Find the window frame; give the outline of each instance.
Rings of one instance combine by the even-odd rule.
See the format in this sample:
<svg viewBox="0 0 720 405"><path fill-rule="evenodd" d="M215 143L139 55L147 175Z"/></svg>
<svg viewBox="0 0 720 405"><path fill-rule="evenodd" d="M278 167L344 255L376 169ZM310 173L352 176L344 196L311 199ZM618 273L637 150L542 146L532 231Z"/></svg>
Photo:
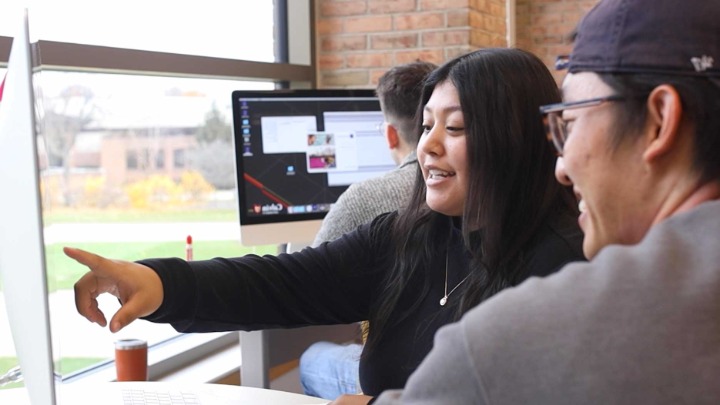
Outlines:
<svg viewBox="0 0 720 405"><path fill-rule="evenodd" d="M172 375L187 369L205 359L209 358L218 353L239 352L240 338L240 332L233 331L203 334L179 334L151 347L148 353L148 381L165 381L174 379ZM110 359L85 369L63 376L63 383L78 383L107 382L116 380L114 360ZM196 374L192 381L207 383L214 382L239 369L241 365L239 354L235 363L227 365L229 359L225 358L223 362L217 362Z"/></svg>

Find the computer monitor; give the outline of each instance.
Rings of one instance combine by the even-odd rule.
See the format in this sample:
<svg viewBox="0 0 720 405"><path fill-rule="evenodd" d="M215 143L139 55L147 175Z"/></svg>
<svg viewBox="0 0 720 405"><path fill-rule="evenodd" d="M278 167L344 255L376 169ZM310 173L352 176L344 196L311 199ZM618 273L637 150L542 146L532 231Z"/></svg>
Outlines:
<svg viewBox="0 0 720 405"><path fill-rule="evenodd" d="M380 128L384 120L378 99L373 90L363 89L304 89L300 90L238 91L232 92L232 101L241 243L248 246L256 245L312 242L324 217L340 195L351 184L372 177L379 176L396 167Z"/></svg>
<svg viewBox="0 0 720 405"><path fill-rule="evenodd" d="M0 234L0 271L12 335L27 391L32 404L55 404L55 399L53 362L48 303L37 158L34 90L32 78L33 73L28 32L27 11L13 41L0 109L0 188L4 196L0 200L0 220L3 230Z"/></svg>

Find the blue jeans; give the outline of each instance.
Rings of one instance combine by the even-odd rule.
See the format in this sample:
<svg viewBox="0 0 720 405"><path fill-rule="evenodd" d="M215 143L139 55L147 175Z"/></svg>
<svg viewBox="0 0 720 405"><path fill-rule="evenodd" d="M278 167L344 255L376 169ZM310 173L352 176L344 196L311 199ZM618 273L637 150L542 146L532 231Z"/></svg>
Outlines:
<svg viewBox="0 0 720 405"><path fill-rule="evenodd" d="M342 345L324 341L315 343L308 348L301 356L299 367L300 381L306 395L332 400L343 394L357 394L361 392L359 382L359 360L363 345L357 344Z"/></svg>

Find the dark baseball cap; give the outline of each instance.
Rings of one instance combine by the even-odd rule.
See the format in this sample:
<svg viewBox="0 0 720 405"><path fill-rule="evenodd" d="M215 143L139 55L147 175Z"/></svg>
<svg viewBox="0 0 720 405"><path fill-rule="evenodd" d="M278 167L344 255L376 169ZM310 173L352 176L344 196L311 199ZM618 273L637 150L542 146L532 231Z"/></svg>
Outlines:
<svg viewBox="0 0 720 405"><path fill-rule="evenodd" d="M573 51L569 58L567 66L570 73L585 72L628 73L649 73L696 76L716 78L720 76L720 0L602 0L582 19L577 28Z"/></svg>

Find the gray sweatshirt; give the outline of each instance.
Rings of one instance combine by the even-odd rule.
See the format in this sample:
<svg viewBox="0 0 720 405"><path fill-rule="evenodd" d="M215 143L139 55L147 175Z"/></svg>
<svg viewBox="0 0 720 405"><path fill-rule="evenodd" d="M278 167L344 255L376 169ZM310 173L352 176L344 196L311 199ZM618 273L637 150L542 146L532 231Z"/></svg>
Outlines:
<svg viewBox="0 0 720 405"><path fill-rule="evenodd" d="M411 152L398 167L381 176L369 179L352 185L343 193L325 217L312 246L315 247L324 242L334 240L346 233L353 231L359 226L369 222L380 214L398 210L406 205L412 192L417 168L417 160L415 152Z"/></svg>
<svg viewBox="0 0 720 405"><path fill-rule="evenodd" d="M519 286L504 291L467 313L461 321L438 330L433 350L410 378L404 391L387 391L374 404L720 404L720 230L720 201L706 202L689 212L675 215L652 229L641 243L635 246L611 246L604 248L592 262L570 264L555 275L541 279L530 279Z"/></svg>

